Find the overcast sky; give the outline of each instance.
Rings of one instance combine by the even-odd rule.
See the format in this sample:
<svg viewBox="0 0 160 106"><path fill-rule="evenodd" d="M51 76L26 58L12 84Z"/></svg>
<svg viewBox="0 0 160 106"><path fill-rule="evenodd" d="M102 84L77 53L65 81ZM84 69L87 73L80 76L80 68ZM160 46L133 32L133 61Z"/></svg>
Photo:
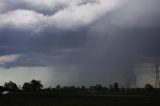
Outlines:
<svg viewBox="0 0 160 106"><path fill-rule="evenodd" d="M160 0L0 0L0 74L0 83L2 84L6 81L11 80L19 84L21 84L34 78L41 80L45 86L55 86L56 84L65 85L86 85L99 84L108 85L114 82L119 82L122 86L126 86L128 80L135 75L134 69L138 70L147 68L149 64L159 62L160 58L160 10ZM135 76L142 76L138 72ZM142 64L139 69L137 64Z"/></svg>

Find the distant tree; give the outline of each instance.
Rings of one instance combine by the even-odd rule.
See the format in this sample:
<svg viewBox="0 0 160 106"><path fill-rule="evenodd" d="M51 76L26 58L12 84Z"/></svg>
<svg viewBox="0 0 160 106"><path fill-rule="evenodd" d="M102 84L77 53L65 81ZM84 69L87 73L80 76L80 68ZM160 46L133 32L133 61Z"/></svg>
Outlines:
<svg viewBox="0 0 160 106"><path fill-rule="evenodd" d="M86 91L88 89L84 86L83 86L80 88L82 91Z"/></svg>
<svg viewBox="0 0 160 106"><path fill-rule="evenodd" d="M55 89L57 90L61 90L61 86L59 85L57 85Z"/></svg>
<svg viewBox="0 0 160 106"><path fill-rule="evenodd" d="M66 91L72 91L72 92L77 90L78 89L74 86L70 86L68 87L67 87L62 88Z"/></svg>
<svg viewBox="0 0 160 106"><path fill-rule="evenodd" d="M29 82L25 82L22 87L22 90L25 91L30 91L31 89L31 84Z"/></svg>
<svg viewBox="0 0 160 106"><path fill-rule="evenodd" d="M17 83L15 83L11 81L7 82L5 82L4 87L5 88L6 88L10 90L18 90L18 88L16 84Z"/></svg>
<svg viewBox="0 0 160 106"><path fill-rule="evenodd" d="M98 91L102 90L102 85L98 84L94 86L93 85L89 87L89 90L94 91Z"/></svg>
<svg viewBox="0 0 160 106"><path fill-rule="evenodd" d="M0 92L3 92L5 89L3 86L0 86Z"/></svg>
<svg viewBox="0 0 160 106"><path fill-rule="evenodd" d="M102 90L102 85L101 84L97 84L96 86L95 84L95 89L99 91Z"/></svg>
<svg viewBox="0 0 160 106"><path fill-rule="evenodd" d="M88 89L91 91L93 91L94 90L94 86L92 84Z"/></svg>
<svg viewBox="0 0 160 106"><path fill-rule="evenodd" d="M77 89L75 86L71 86L70 85L69 90L74 91Z"/></svg>
<svg viewBox="0 0 160 106"><path fill-rule="evenodd" d="M115 91L119 90L119 84L118 83L114 83L113 86L114 86L114 90L117 90Z"/></svg>
<svg viewBox="0 0 160 106"><path fill-rule="evenodd" d="M44 86L40 83L42 82L34 79L32 81L24 83L22 89L25 91L38 91L42 89L43 87Z"/></svg>
<svg viewBox="0 0 160 106"><path fill-rule="evenodd" d="M42 89L43 87L44 86L40 83L42 82L34 79L30 82L31 88L32 90L37 91Z"/></svg>
<svg viewBox="0 0 160 106"><path fill-rule="evenodd" d="M153 86L150 84L146 84L145 87L146 90L153 90Z"/></svg>
<svg viewBox="0 0 160 106"><path fill-rule="evenodd" d="M46 92L51 92L53 89L50 87L46 88L42 90Z"/></svg>
<svg viewBox="0 0 160 106"><path fill-rule="evenodd" d="M102 91L108 91L108 88L106 87L102 87Z"/></svg>

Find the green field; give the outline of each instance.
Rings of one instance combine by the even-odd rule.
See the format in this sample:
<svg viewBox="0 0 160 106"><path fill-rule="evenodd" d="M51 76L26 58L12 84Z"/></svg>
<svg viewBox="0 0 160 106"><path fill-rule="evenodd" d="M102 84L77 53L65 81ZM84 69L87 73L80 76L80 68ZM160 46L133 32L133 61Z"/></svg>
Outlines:
<svg viewBox="0 0 160 106"><path fill-rule="evenodd" d="M159 106L160 102L160 97L158 96L151 96L133 95L72 95L66 94L68 95L60 95L56 96L52 95L45 95L41 96L31 95L26 96L22 95L17 96L13 95L0 96L0 106L153 106L157 105Z"/></svg>

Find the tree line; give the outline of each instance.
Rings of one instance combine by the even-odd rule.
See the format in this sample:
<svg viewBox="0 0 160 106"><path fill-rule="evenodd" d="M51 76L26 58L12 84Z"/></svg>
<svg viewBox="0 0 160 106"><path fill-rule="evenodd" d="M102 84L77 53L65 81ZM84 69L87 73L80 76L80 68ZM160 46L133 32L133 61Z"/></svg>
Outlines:
<svg viewBox="0 0 160 106"><path fill-rule="evenodd" d="M4 91L11 91L15 92L19 91L24 92L44 92L61 91L74 92L79 91L88 92L93 91L91 92L95 91L93 92L99 91L103 92L108 91L119 91L117 92L121 91L124 92L122 91L131 90L129 89L123 88L119 88L119 84L118 83L114 83L108 87L105 87L100 84L93 85L89 87L82 86L80 87L70 86L66 86L60 87L62 86L58 85L54 88L50 87L46 88L43 88L43 85L40 80L36 80L34 79L29 82L25 82L22 86L23 87L17 86L17 84L11 81L7 82L2 86L0 86L0 90L1 92ZM143 90L151 91L155 90L154 89L154 87L150 84L146 84ZM140 89L137 88L136 90L141 90L143 89L138 88Z"/></svg>
<svg viewBox="0 0 160 106"><path fill-rule="evenodd" d="M25 91L40 91L45 90L43 91L47 90L45 91L49 90L48 91L54 90L61 91L59 90L64 91L73 91L80 90L84 91L89 90L105 91L109 89L109 88L105 87L100 84L93 85L87 88L88 87L83 86L79 87L71 86L66 86L62 87L59 85L58 85L54 88L49 87L47 88L43 88L43 85L40 80L36 80L34 79L29 82L25 82L22 87L19 86L18 88L17 84L11 81L7 82L5 82L4 86L1 86L0 88L7 89L5 90L18 91L20 90ZM118 90L119 88L119 87L118 83L113 83L115 84L111 85L110 84L110 89L114 90Z"/></svg>
<svg viewBox="0 0 160 106"><path fill-rule="evenodd" d="M15 91L21 91L19 90L26 91L38 91L42 90L43 86L41 82L41 81L33 79L34 80L32 80L29 82L25 82L22 87L19 86L18 88L17 84L11 81L7 82L6 82L3 84L5 85L0 87L1 92L2 90Z"/></svg>

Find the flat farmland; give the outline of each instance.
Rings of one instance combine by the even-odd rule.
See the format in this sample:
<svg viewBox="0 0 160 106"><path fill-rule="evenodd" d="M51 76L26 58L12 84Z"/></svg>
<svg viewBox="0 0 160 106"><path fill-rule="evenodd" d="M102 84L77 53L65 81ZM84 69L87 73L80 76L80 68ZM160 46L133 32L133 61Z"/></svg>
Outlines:
<svg viewBox="0 0 160 106"><path fill-rule="evenodd" d="M136 95L81 95L75 94L77 95L68 94L62 95L62 94L60 95L24 95L10 95L0 96L0 106L151 106L160 105L160 96L156 96Z"/></svg>

